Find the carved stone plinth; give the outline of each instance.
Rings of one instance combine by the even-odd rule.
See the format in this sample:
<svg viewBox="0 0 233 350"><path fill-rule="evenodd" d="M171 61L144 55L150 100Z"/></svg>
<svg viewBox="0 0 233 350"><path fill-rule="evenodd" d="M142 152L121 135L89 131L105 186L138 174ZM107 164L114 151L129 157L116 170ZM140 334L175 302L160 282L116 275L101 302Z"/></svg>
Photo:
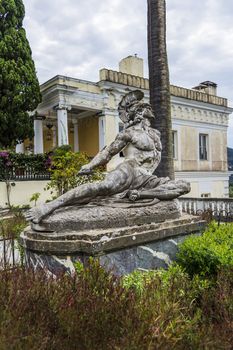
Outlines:
<svg viewBox="0 0 233 350"><path fill-rule="evenodd" d="M183 240L186 235L193 233L198 234L205 228L205 222L189 215L180 215L178 200L161 202L155 205L141 208L116 208L95 206L73 207L57 210L48 219L43 221L40 226L29 227L21 234L20 241L22 245L26 250L26 261L28 266L35 268L44 268L54 274L58 274L62 271L74 271L73 263L80 260L85 264L90 256L98 257L101 263L108 269L113 269L118 275L129 273L136 269L150 269L168 266L175 257L177 250L177 243Z"/></svg>
<svg viewBox="0 0 233 350"><path fill-rule="evenodd" d="M162 222L168 219L176 219L180 217L180 208L178 200L174 200L170 201L162 201L154 205L150 205L137 207L129 207L131 208L124 207L124 204L129 205L130 202L118 204L107 206L105 201L103 206L99 205L100 201L96 204L91 204L83 206L69 206L57 210L47 218L42 221L39 225L32 225L32 228L36 231L54 231L56 234L72 232L78 233L88 230L93 230L93 232L102 229L113 229L121 227L125 227L139 225L150 223L155 223Z"/></svg>

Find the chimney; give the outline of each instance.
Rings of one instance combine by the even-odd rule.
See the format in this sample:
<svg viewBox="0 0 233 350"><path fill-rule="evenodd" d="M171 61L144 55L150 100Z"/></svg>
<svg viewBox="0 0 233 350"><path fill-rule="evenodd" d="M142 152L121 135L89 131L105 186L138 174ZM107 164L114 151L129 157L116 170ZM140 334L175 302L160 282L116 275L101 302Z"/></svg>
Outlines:
<svg viewBox="0 0 233 350"><path fill-rule="evenodd" d="M136 56L138 55L136 54L133 56L129 56L123 59L119 62L119 72L125 73L140 77L144 77L143 68L143 59Z"/></svg>
<svg viewBox="0 0 233 350"><path fill-rule="evenodd" d="M197 86L193 88L193 89L201 91L211 95L215 95L216 97L217 93L217 84L213 82L209 81L205 81L201 83Z"/></svg>

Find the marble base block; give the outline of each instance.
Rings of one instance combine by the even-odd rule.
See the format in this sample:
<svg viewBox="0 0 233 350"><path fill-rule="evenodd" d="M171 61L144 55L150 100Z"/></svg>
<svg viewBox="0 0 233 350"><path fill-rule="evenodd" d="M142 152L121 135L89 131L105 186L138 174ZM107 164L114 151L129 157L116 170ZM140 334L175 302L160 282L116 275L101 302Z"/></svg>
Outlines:
<svg viewBox="0 0 233 350"><path fill-rule="evenodd" d="M194 234L200 234L204 229L207 223L199 218L188 215L180 215L178 200L161 202L154 206L143 208L132 208L128 209L93 207L83 209L75 207L58 211L53 214L39 226L28 227L20 236L20 243L25 249L26 265L35 269L42 268L55 275L65 271L74 272L74 262L79 261L87 265L90 257L96 257L105 268L113 270L116 274L121 275L129 273L136 269L154 269L162 267L166 268L176 257L178 243L184 240L187 235Z"/></svg>

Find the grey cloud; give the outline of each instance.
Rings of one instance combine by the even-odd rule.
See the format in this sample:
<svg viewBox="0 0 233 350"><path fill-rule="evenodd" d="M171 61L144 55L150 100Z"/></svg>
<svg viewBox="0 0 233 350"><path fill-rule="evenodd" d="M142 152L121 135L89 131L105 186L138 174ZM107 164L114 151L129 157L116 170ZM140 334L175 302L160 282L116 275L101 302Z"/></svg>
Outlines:
<svg viewBox="0 0 233 350"><path fill-rule="evenodd" d="M145 69L147 73L147 13L146 0L57 0L24 0L26 11L26 17L24 23L31 46L40 82L43 82L57 74L69 75L83 79L98 81L98 70L104 67L116 69L121 58L136 53L145 60ZM233 103L233 4L232 0L221 1L217 0L167 0L167 44L168 48L171 83L187 87L192 87L204 80L214 80L218 85L219 95L226 97ZM233 131L229 136L229 143L233 145Z"/></svg>

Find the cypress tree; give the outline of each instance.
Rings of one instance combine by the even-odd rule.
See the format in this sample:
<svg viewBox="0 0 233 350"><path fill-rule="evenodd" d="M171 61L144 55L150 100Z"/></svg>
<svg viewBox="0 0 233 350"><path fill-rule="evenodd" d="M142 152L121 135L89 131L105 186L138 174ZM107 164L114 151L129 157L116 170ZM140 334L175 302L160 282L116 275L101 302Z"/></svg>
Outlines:
<svg viewBox="0 0 233 350"><path fill-rule="evenodd" d="M41 100L39 84L37 77L29 43L26 37L26 32L22 26L25 13L25 9L22 0L0 0L0 147L12 147L27 138L32 138L34 134L33 129L33 122L29 116L28 112L33 111L37 106Z"/></svg>

